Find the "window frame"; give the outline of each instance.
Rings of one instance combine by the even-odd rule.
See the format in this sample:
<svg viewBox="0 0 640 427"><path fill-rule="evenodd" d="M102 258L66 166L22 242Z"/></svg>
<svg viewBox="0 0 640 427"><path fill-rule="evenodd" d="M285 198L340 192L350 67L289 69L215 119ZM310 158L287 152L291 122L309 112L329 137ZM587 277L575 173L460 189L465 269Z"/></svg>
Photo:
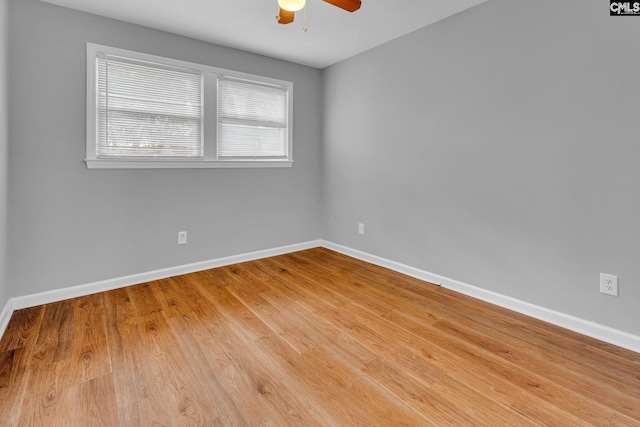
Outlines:
<svg viewBox="0 0 640 427"><path fill-rule="evenodd" d="M198 168L268 168L291 167L293 163L293 86L292 82L250 74L164 57L87 42L87 50L86 137L86 164L88 169L143 169ZM203 158L195 158L115 157L101 158L97 156L98 131L97 60L98 55L109 56L168 67L187 69L201 73L203 81L203 111L202 124ZM280 87L287 91L287 158L219 158L217 146L218 142L218 103L217 90L219 77L227 77Z"/></svg>

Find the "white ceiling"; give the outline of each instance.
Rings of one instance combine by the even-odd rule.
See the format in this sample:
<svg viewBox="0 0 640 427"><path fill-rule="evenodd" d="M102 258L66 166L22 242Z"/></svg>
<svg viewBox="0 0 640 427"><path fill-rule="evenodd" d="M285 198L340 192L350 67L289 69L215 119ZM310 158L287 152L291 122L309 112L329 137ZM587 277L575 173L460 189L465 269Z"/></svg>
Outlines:
<svg viewBox="0 0 640 427"><path fill-rule="evenodd" d="M42 0L49 3L171 32L198 39L319 68L323 68L483 2L482 0L363 0L361 9L353 13L346 12L321 0L307 0L306 13L307 33L302 30L305 21L303 11L298 12L293 23L286 25L277 24L275 17L279 11L276 0L65 0Z"/></svg>

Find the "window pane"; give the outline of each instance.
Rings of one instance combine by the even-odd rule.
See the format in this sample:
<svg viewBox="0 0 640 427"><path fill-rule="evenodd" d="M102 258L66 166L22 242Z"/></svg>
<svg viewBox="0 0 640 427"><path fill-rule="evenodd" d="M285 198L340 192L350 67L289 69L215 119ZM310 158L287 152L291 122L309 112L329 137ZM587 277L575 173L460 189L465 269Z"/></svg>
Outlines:
<svg viewBox="0 0 640 427"><path fill-rule="evenodd" d="M288 121L288 91L287 87L268 85L259 83L233 79L225 77L218 79L218 157L271 158L287 158L289 144Z"/></svg>
<svg viewBox="0 0 640 427"><path fill-rule="evenodd" d="M236 157L287 158L287 151L288 145L287 130L283 128L265 127L245 125L228 124L220 123L218 139L225 142L220 145L218 151L219 156L224 157Z"/></svg>
<svg viewBox="0 0 640 427"><path fill-rule="evenodd" d="M177 157L202 158L202 75L188 71L176 70L100 58L98 58L98 156Z"/></svg>

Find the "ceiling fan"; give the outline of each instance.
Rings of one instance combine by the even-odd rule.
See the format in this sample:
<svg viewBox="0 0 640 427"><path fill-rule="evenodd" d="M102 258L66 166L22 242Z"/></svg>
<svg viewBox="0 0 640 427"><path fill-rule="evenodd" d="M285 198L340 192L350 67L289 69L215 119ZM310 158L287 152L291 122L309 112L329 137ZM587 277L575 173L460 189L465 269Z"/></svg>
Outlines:
<svg viewBox="0 0 640 427"><path fill-rule="evenodd" d="M293 23L295 12L304 8L306 0L278 0L278 4L280 8L279 14L277 17L278 23L283 24ZM361 0L322 0L328 3L338 7L349 12L353 12L357 10L361 7Z"/></svg>

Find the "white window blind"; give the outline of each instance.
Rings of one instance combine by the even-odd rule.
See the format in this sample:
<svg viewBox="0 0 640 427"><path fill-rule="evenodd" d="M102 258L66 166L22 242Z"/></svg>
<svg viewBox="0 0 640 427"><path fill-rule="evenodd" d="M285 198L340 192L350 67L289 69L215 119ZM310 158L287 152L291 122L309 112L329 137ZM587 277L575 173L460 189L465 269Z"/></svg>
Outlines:
<svg viewBox="0 0 640 427"><path fill-rule="evenodd" d="M99 56L97 60L97 130L96 153L98 158L115 157L194 158L203 158L202 117L202 73L186 69L182 69L147 63L139 63L118 58Z"/></svg>
<svg viewBox="0 0 640 427"><path fill-rule="evenodd" d="M226 76L218 78L218 140L217 149L219 158L249 158L272 159L287 159L289 155L289 98L289 91L288 87L232 78Z"/></svg>

